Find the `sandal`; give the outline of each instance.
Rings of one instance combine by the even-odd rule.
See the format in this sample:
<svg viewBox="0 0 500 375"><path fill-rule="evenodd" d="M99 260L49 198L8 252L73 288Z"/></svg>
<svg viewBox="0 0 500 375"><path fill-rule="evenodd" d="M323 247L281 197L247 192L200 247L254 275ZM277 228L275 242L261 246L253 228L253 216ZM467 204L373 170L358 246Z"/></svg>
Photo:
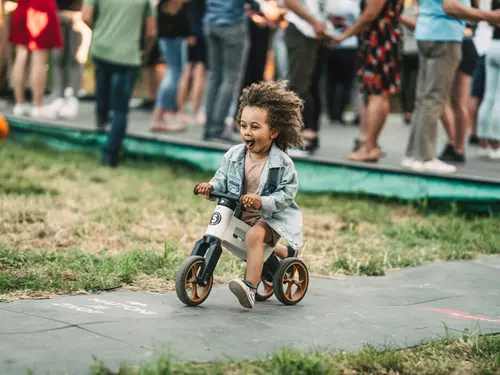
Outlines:
<svg viewBox="0 0 500 375"><path fill-rule="evenodd" d="M347 159L352 161L369 162L378 162L378 161L381 156L381 152L379 148L377 147L370 150L364 145L357 150L358 151L353 152L346 157Z"/></svg>

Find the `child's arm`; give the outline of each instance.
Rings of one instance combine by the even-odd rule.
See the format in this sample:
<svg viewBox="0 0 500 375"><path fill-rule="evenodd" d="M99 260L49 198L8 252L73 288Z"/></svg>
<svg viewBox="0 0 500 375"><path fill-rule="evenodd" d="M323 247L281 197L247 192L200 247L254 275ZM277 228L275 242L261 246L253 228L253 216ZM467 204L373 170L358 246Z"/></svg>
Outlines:
<svg viewBox="0 0 500 375"><path fill-rule="evenodd" d="M261 197L261 206L260 211L263 217L266 216L271 217L274 213L282 211L291 205L298 191L298 176L293 163L288 166L283 175L282 179L277 187L276 191L270 195Z"/></svg>

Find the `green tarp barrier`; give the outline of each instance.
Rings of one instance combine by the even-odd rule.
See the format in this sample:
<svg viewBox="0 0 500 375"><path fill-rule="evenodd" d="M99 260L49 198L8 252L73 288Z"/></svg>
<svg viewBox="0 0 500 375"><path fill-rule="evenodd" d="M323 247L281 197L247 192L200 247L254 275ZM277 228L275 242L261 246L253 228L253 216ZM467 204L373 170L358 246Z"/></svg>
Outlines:
<svg viewBox="0 0 500 375"><path fill-rule="evenodd" d="M480 210L495 211L500 210L500 184L432 176L365 168L360 168L339 164L300 160L296 160L295 164L298 171L300 184L299 188L300 192L315 193L333 192L338 193L352 193L413 201L425 199L474 203ZM91 150L96 151L103 146L107 135L93 132L69 128L61 128L30 123L14 119L8 119L13 139L28 144L42 144L59 151ZM127 153L135 155L160 157L173 161L187 163L203 171L214 172L218 169L223 151L132 136L127 136L122 145Z"/></svg>

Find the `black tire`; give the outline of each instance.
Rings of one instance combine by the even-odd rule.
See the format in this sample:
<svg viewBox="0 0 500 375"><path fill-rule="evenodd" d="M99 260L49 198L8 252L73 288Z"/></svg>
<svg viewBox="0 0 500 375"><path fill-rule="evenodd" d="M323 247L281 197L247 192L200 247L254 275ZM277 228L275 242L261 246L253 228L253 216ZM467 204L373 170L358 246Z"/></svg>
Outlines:
<svg viewBox="0 0 500 375"><path fill-rule="evenodd" d="M307 292L309 283L309 274L306 266L303 261L297 258L285 258L280 264L274 276L273 282L274 292L277 299L284 305L294 305L298 303L303 299ZM298 272L301 279L298 283L291 283L297 286L297 289L294 294L290 295L284 288L283 282L287 273L288 273L293 269ZM292 289L292 286L289 281L288 286ZM296 293L300 290L300 293Z"/></svg>
<svg viewBox="0 0 500 375"><path fill-rule="evenodd" d="M261 279L261 280L257 286L257 288L258 288L261 283L265 283L273 289L270 293L266 294L260 294L257 289L255 294L255 299L258 301L265 301L272 297L274 293L274 290L272 286L264 280Z"/></svg>
<svg viewBox="0 0 500 375"><path fill-rule="evenodd" d="M213 275L211 275L207 287L200 287L196 282L197 278L197 274L204 261L204 258L200 256L190 256L181 264L176 274L175 285L177 295L181 302L188 306L197 306L203 303L208 297L211 291L213 284ZM189 278L193 279L194 276L194 280L190 281L191 287L197 288L193 296L193 292L190 293L186 290L188 279ZM202 291L201 295L198 295L198 287ZM196 276L191 273L196 272Z"/></svg>

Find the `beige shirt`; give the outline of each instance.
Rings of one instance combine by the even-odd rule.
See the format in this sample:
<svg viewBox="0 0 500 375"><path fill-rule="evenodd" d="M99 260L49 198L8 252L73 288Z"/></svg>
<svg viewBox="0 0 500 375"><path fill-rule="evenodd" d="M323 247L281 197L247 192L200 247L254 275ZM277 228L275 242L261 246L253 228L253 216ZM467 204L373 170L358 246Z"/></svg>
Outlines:
<svg viewBox="0 0 500 375"><path fill-rule="evenodd" d="M260 160L253 160L250 156L250 152L247 152L245 157L244 170L244 177L243 194L257 194L259 189L260 182L263 169L267 161L267 158ZM259 217L260 219L260 211L252 208L243 208L241 220L252 226Z"/></svg>

